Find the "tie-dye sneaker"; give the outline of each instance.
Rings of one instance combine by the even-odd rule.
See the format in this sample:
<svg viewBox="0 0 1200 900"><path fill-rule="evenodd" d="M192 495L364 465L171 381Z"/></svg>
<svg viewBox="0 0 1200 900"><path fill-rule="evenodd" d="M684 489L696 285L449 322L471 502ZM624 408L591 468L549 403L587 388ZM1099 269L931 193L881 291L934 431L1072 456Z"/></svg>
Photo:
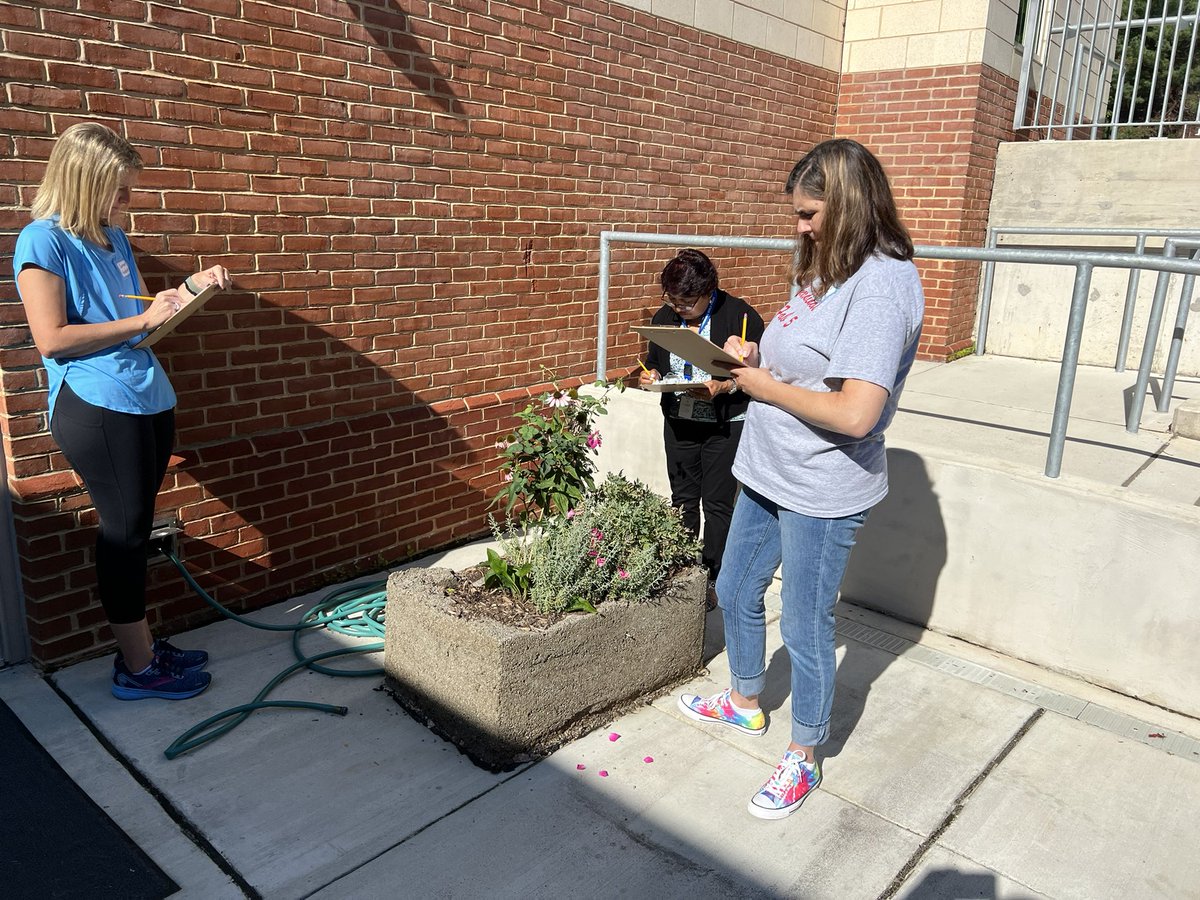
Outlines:
<svg viewBox="0 0 1200 900"><path fill-rule="evenodd" d="M679 697L679 707L684 714L698 721L724 724L746 734L761 735L766 731L765 717L761 710L757 710L750 714L740 712L733 706L730 695L731 690L727 688L719 694L706 698L695 695L684 694Z"/></svg>
<svg viewBox="0 0 1200 900"><path fill-rule="evenodd" d="M804 751L786 751L781 761L770 778L750 800L747 810L754 816L765 819L783 819L798 809L811 791L815 790L821 781L820 765L814 761L808 763Z"/></svg>

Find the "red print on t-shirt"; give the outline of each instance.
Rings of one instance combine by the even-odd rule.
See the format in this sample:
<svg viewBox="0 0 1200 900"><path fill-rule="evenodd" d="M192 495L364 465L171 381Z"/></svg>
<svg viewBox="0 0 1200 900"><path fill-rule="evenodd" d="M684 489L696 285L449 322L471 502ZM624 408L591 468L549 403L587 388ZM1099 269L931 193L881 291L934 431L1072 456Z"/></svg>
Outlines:
<svg viewBox="0 0 1200 900"><path fill-rule="evenodd" d="M793 309L793 302L791 300L778 311L776 319L782 327L788 327L798 319L800 314L798 310ZM810 311L815 309L819 302L810 288L805 288L798 290L794 298L803 301Z"/></svg>

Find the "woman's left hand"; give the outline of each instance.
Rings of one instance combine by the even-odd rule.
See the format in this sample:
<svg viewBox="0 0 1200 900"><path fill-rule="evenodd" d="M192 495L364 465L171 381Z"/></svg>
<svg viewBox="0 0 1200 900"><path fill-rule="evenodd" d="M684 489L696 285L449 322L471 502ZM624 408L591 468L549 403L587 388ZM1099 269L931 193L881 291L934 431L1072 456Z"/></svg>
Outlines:
<svg viewBox="0 0 1200 900"><path fill-rule="evenodd" d="M214 284L223 289L227 289L232 286L232 281L227 269L219 264L189 276L188 280L200 289L201 291ZM181 290L191 298L196 295L187 286L187 280Z"/></svg>
<svg viewBox="0 0 1200 900"><path fill-rule="evenodd" d="M734 382L730 379L711 379L688 389L686 393L696 399L711 401L718 395L724 393L731 393L734 388Z"/></svg>
<svg viewBox="0 0 1200 900"><path fill-rule="evenodd" d="M730 368L730 373L739 388L754 399L763 399L764 393L777 383L776 379L771 375L768 369L760 367L747 367Z"/></svg>

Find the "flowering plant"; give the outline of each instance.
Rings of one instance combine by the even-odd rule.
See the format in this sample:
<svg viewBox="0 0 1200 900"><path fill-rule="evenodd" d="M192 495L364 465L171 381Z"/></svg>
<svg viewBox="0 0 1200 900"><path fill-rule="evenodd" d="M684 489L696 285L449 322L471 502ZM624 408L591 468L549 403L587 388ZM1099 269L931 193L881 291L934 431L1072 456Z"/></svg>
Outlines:
<svg viewBox="0 0 1200 900"><path fill-rule="evenodd" d="M680 512L642 483L611 473L603 484L564 517L545 522L527 557L529 581L528 598L542 612L595 611L595 604L608 600L645 600L675 570L694 563L700 545L684 525Z"/></svg>
<svg viewBox="0 0 1200 900"><path fill-rule="evenodd" d="M594 488L594 457L601 445L601 434L594 427L594 417L606 414L606 399L613 385L597 384L608 388L602 396L580 395L576 388L562 389L552 380L553 391L516 414L521 423L508 439L495 445L502 451L501 472L505 485L492 503L504 505L505 516L526 524L538 521L546 516L565 515L582 500L586 492ZM615 385L622 391L624 384Z"/></svg>

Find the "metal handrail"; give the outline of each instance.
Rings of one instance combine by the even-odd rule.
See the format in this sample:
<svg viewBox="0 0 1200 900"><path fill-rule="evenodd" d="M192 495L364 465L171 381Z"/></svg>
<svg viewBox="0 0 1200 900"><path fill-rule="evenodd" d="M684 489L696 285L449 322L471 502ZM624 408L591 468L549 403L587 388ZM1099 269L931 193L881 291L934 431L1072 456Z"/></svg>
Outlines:
<svg viewBox="0 0 1200 900"><path fill-rule="evenodd" d="M1145 251L1148 237L1163 238L1200 239L1200 230L1179 228L1115 228L1020 226L988 226L985 248L997 247L998 237L1003 234L1075 237L1136 237L1135 254L1142 255ZM1140 278L1140 267L1130 270L1114 368L1115 372L1124 372L1134 317L1137 292ZM981 292L976 330L975 353L980 356L985 354L992 293L994 284L994 263L990 260L984 264L981 280Z"/></svg>
<svg viewBox="0 0 1200 900"><path fill-rule="evenodd" d="M1059 477L1086 310L1088 289L1094 268L1143 268L1164 273L1177 273L1193 278L1200 273L1200 261L1166 257L1156 258L1120 253L1067 250L954 247L919 245L915 248L917 258L948 260L1020 263L1072 266L1076 271L1044 475ZM682 246L777 250L792 250L794 240L675 234L644 234L635 232L601 231L598 312L597 379L605 379L607 371L607 341L611 242Z"/></svg>

